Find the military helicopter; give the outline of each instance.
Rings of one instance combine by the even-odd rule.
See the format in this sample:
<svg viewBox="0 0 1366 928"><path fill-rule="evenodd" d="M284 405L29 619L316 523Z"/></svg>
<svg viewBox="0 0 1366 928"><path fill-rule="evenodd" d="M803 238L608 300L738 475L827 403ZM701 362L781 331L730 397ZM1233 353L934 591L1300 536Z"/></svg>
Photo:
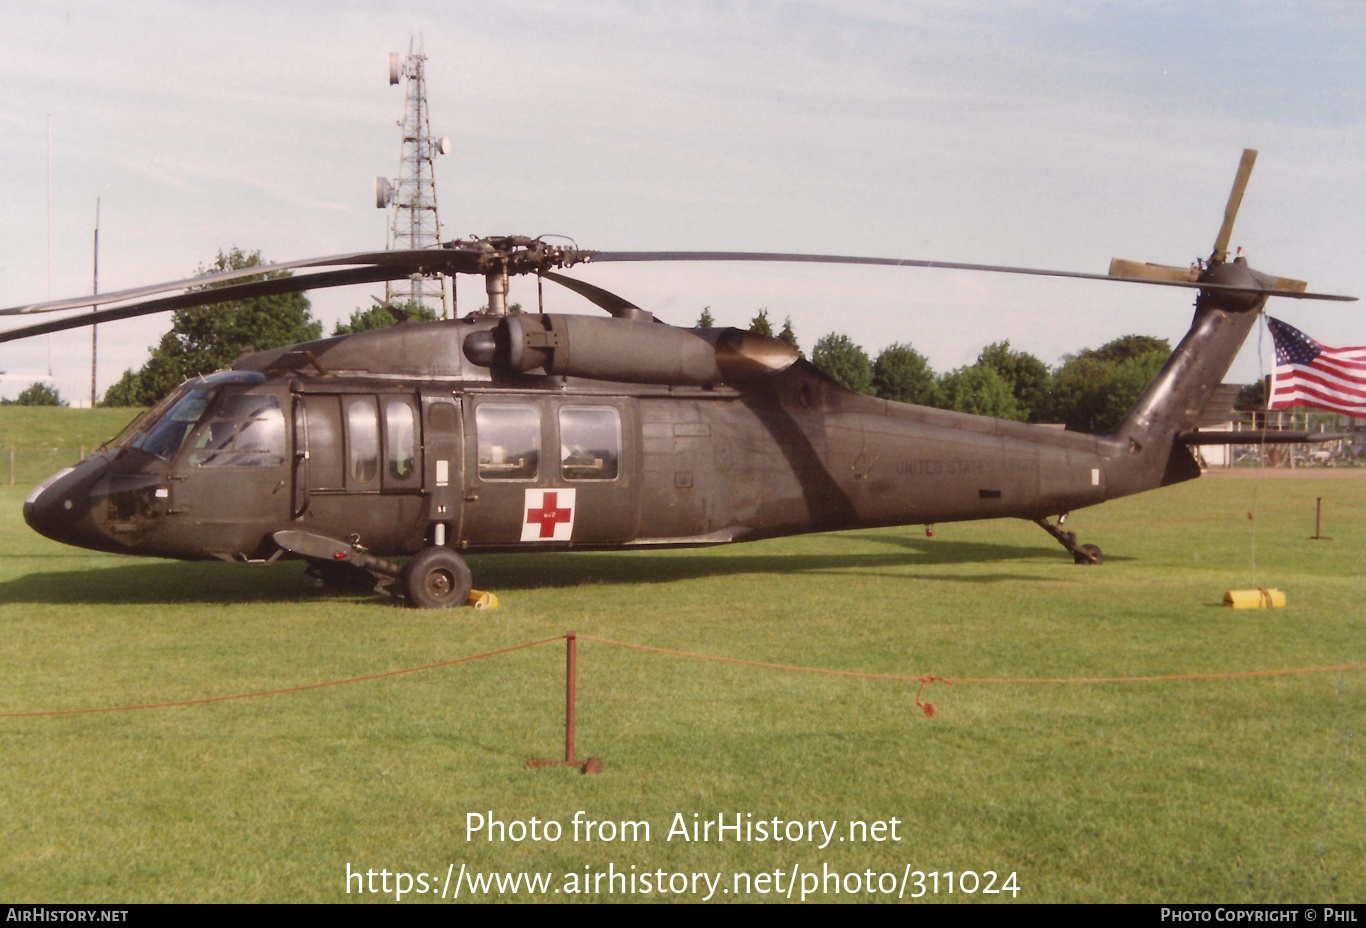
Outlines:
<svg viewBox="0 0 1366 928"><path fill-rule="evenodd" d="M356 253L290 262L0 311L14 316L100 305L92 312L0 333L2 341L175 309L265 295L426 275L480 275L485 280L488 308L455 320L401 325L246 355L226 370L188 381L87 459L48 478L24 503L25 520L46 537L85 548L138 555L265 564L301 558L326 580L396 585L413 607L452 607L467 603L473 582L465 552L703 546L810 532L1010 517L1034 520L1082 564L1101 564L1102 551L1061 528L1069 511L1200 476L1190 445L1229 442L1229 433L1200 433L1199 425L1224 418L1218 386L1268 298L1351 300L1307 291L1306 283L1259 273L1228 252L1232 226L1257 153L1245 150L1211 255L1184 268L1115 260L1106 274L855 256L759 253L592 251L518 235L454 241L434 249ZM808 262L952 269L1131 282L1197 290L1192 327L1119 426L1107 435L1091 435L893 402L845 390L781 340L730 328L693 329L670 326L628 300L560 271L582 264L664 261ZM608 312L609 317L508 311L508 277L531 274L567 287ZM1302 433L1242 433L1243 440L1304 441Z"/></svg>

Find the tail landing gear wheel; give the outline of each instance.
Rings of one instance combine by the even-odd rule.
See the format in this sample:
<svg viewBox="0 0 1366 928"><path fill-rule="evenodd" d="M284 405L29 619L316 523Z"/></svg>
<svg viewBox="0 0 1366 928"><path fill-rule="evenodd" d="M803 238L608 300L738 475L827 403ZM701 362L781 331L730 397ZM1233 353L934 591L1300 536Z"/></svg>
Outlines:
<svg viewBox="0 0 1366 928"><path fill-rule="evenodd" d="M1093 544L1078 545L1076 541L1076 534L1072 532L1065 532L1060 527L1066 517L1065 514L1059 517L1057 524L1048 522L1046 518L1035 519L1034 522L1046 531L1060 544L1074 556L1074 564L1092 566L1103 564L1103 557L1100 548Z"/></svg>
<svg viewBox="0 0 1366 928"><path fill-rule="evenodd" d="M1103 564L1103 555L1101 550L1097 545L1091 544L1085 544L1080 546L1080 550L1074 554L1074 562L1079 565L1097 566Z"/></svg>
<svg viewBox="0 0 1366 928"><path fill-rule="evenodd" d="M418 608L450 608L466 605L472 586L472 577L468 565L459 555L444 547L428 547L413 557L403 569L402 578L405 595L409 605Z"/></svg>

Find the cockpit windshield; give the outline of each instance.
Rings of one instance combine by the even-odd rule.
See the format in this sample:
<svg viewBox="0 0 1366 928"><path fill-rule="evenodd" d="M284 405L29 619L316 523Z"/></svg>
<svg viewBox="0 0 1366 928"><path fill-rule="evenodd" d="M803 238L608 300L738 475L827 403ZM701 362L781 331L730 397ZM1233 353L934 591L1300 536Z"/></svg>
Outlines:
<svg viewBox="0 0 1366 928"><path fill-rule="evenodd" d="M191 379L130 422L117 436L100 446L100 450L135 447L169 460L183 444L195 423L203 414L212 397L220 387L229 384L258 384L265 381L265 376L259 372L226 370Z"/></svg>
<svg viewBox="0 0 1366 928"><path fill-rule="evenodd" d="M184 394L155 422L131 445L165 460L170 460L180 448L208 407L215 391L209 388L193 388Z"/></svg>

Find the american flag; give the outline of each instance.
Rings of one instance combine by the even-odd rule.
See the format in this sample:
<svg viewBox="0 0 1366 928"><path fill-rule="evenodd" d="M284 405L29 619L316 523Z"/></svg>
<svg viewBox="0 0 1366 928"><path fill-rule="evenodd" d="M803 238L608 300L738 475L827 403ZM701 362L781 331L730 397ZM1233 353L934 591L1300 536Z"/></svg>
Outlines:
<svg viewBox="0 0 1366 928"><path fill-rule="evenodd" d="M1268 408L1287 408L1295 406L1312 406L1357 417L1366 417L1366 347L1332 348L1318 342L1284 322L1267 317L1274 341L1276 362Z"/></svg>

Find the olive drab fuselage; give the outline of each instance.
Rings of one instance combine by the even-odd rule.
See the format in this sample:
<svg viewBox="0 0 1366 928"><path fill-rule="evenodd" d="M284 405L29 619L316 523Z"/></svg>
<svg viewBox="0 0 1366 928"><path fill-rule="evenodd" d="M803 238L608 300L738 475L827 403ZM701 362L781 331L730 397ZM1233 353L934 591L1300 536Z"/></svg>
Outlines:
<svg viewBox="0 0 1366 928"><path fill-rule="evenodd" d="M274 533L293 529L347 541L383 557L411 555L437 542L461 551L570 547L601 548L712 544L807 532L1004 517L1039 519L1199 474L1186 450L1173 440L1185 420L1129 422L1122 434L1095 436L892 402L849 392L804 361L730 385L629 384L574 376L493 371L469 361L461 346L472 333L490 333L497 321L473 318L393 327L248 356L227 371L189 382L105 448L35 492L24 509L30 525L51 538L100 550L185 559L265 560L280 556ZM1170 405L1199 407L1223 367L1161 386L1173 396L1147 398L1157 417ZM1219 329L1235 328L1217 341L1241 343L1252 314L1210 309ZM1180 367L1181 348L1167 367Z"/></svg>

